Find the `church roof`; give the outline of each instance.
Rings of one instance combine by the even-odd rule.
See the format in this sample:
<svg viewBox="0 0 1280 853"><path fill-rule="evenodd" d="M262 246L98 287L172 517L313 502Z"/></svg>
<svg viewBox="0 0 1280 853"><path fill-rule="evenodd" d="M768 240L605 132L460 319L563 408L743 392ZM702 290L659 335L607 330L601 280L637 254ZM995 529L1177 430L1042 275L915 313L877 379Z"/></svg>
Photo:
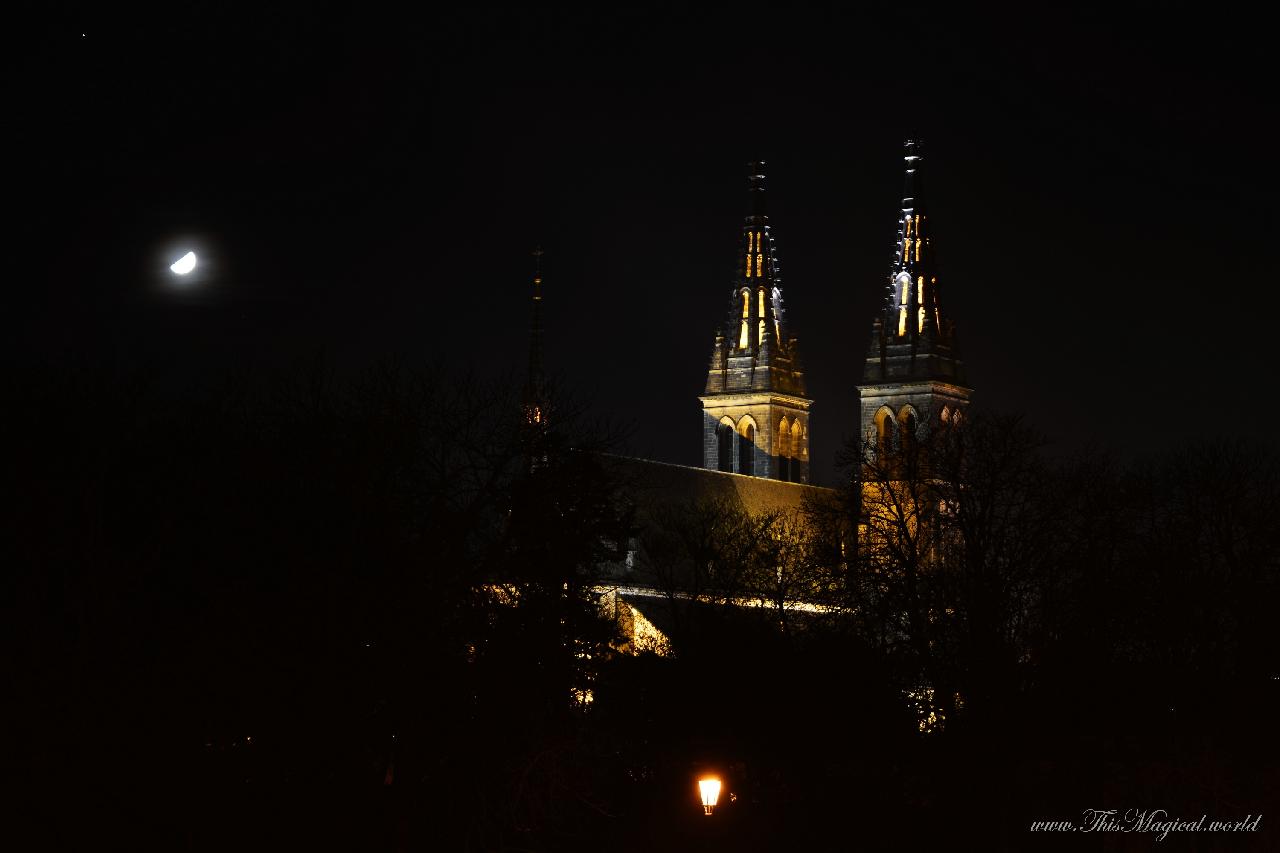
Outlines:
<svg viewBox="0 0 1280 853"><path fill-rule="evenodd" d="M781 511L791 512L803 510L806 500L833 500L837 494L834 490L822 487L614 455L604 454L606 466L624 480L628 494L642 511L693 501L722 501L753 514Z"/></svg>

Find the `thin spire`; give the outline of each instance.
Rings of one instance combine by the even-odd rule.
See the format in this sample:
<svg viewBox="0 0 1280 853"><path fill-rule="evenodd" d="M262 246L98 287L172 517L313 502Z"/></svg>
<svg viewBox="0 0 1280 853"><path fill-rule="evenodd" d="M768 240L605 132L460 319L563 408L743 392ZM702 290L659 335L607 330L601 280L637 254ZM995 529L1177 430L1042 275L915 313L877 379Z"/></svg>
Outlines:
<svg viewBox="0 0 1280 853"><path fill-rule="evenodd" d="M922 182L922 174L920 170L923 160L923 153L921 144L918 140L908 138L904 144L904 158L906 169L902 205L904 212L911 209L914 213L918 206L917 199L921 196Z"/></svg>
<svg viewBox="0 0 1280 853"><path fill-rule="evenodd" d="M781 283L767 208L765 190L765 161L754 161L748 164L748 214L744 219L742 252L740 264L740 277L746 280L748 285L766 285L771 288Z"/></svg>
<svg viewBox="0 0 1280 853"><path fill-rule="evenodd" d="M946 376L962 382L962 368L954 346L953 326L943 311L935 245L925 197L923 144L917 139L909 138L903 142L904 180L898 227L891 266L885 289L884 313L877 319L865 377L869 381L884 381L892 374L903 376Z"/></svg>
<svg viewBox="0 0 1280 853"><path fill-rule="evenodd" d="M535 260L535 273L533 281L532 306L532 315L529 346L528 377L525 393L526 419L532 423L542 423L545 417L545 380L543 356L542 285L541 260L544 253L540 245L531 253Z"/></svg>

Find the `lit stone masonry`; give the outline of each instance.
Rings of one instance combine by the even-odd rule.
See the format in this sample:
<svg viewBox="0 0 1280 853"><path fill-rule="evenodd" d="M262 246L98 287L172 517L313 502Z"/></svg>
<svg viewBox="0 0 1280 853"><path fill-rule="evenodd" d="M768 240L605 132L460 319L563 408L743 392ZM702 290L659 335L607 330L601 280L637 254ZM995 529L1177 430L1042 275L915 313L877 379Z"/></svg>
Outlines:
<svg viewBox="0 0 1280 853"><path fill-rule="evenodd" d="M858 387L861 405L860 434L880 452L899 446L903 440L913 438L933 423L950 423L961 417L972 392L966 381L953 323L943 314L931 227L923 196L923 156L919 142L909 140L905 146L905 183L897 236L881 314L875 318L862 382Z"/></svg>
<svg viewBox="0 0 1280 853"><path fill-rule="evenodd" d="M749 214L744 221L736 278L731 288L729 313L724 326L716 334L704 395L699 398L703 408L703 467L712 470L797 483L809 482L809 412L813 402L807 398L796 338L789 334L774 240L765 207L763 162L752 163L749 178Z"/></svg>

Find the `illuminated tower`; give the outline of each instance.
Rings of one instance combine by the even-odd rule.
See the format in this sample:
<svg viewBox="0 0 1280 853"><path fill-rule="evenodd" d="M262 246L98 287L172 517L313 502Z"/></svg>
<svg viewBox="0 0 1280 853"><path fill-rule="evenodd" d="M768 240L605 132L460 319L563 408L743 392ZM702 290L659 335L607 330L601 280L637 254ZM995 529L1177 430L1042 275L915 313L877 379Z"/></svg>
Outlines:
<svg viewBox="0 0 1280 853"><path fill-rule="evenodd" d="M906 179L892 266L881 314L875 320L862 383L858 387L861 403L861 434L883 450L917 434L922 425L951 422L964 409L971 394L957 349L954 325L941 311L939 280L931 228L924 201L921 145L915 141L905 142Z"/></svg>
<svg viewBox="0 0 1280 853"><path fill-rule="evenodd" d="M749 214L745 219L738 256L738 274L731 293L729 315L722 329L717 332L704 395L700 397L703 406L704 468L806 484L809 479L809 411L812 401L807 398L795 337L789 337L776 252L765 204L764 162L750 164L749 185Z"/></svg>

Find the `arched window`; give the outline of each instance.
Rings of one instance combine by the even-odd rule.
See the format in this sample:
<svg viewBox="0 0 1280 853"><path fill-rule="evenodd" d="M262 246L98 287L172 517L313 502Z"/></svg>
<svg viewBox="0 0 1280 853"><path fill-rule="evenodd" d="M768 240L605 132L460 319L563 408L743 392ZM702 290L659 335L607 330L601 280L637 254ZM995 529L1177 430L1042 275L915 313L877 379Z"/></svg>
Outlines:
<svg viewBox="0 0 1280 853"><path fill-rule="evenodd" d="M883 458L893 453L896 447L896 430L897 422L892 412L888 408L883 408L876 414L877 446L877 456Z"/></svg>
<svg viewBox="0 0 1280 853"><path fill-rule="evenodd" d="M905 407L900 415L901 427L900 446L905 451L909 450L914 447L917 439L917 418L913 409Z"/></svg>
<svg viewBox="0 0 1280 853"><path fill-rule="evenodd" d="M776 445L776 454L778 461L778 479L785 481L790 481L791 456L790 425L785 415L778 425Z"/></svg>
<svg viewBox="0 0 1280 853"><path fill-rule="evenodd" d="M790 444L791 458L789 464L790 482L800 482L802 470L799 463L807 457L805 446L805 440L800 421L798 419L792 422Z"/></svg>
<svg viewBox="0 0 1280 853"><path fill-rule="evenodd" d="M744 417L738 426L739 442L739 448L738 473L749 475L755 475L755 426L748 417Z"/></svg>
<svg viewBox="0 0 1280 853"><path fill-rule="evenodd" d="M721 422L717 427L716 432L718 451L717 470L724 472L733 472L733 455L735 431L732 424L728 422Z"/></svg>
<svg viewBox="0 0 1280 853"><path fill-rule="evenodd" d="M941 423L945 425L949 425L951 421L951 412L949 407L944 405L941 411L940 418Z"/></svg>

